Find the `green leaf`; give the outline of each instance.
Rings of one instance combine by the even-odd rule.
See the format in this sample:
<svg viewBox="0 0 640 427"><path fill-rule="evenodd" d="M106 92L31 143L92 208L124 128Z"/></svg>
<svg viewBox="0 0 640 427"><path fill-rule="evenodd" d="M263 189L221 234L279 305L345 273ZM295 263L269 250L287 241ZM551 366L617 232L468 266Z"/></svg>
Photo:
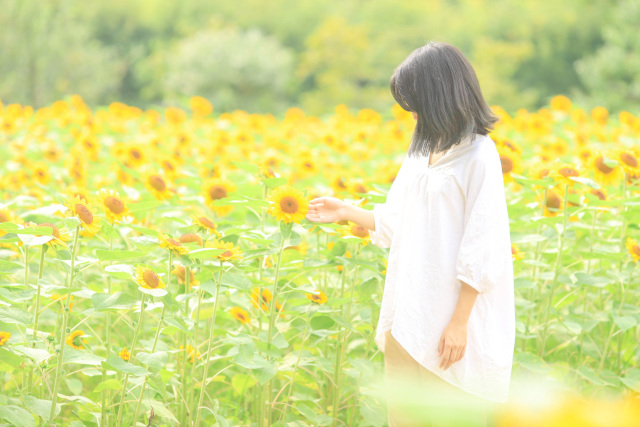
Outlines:
<svg viewBox="0 0 640 427"><path fill-rule="evenodd" d="M50 241L54 238L50 235L48 236L37 236L29 234L16 234L24 244L29 247L41 245ZM47 227L50 231L51 231L51 227Z"/></svg>
<svg viewBox="0 0 640 427"><path fill-rule="evenodd" d="M630 370L624 378L620 377L620 381L627 387L632 390L640 393L640 368L635 368Z"/></svg>
<svg viewBox="0 0 640 427"><path fill-rule="evenodd" d="M138 258L147 255L147 253L141 251L123 250L111 250L113 251L105 250L97 250L96 253L97 256L100 261L115 261L128 260Z"/></svg>
<svg viewBox="0 0 640 427"><path fill-rule="evenodd" d="M97 393L102 391L106 389L117 390L121 390L122 388L122 382L116 379L110 379L105 381L104 381L99 384L94 388L93 392Z"/></svg>
<svg viewBox="0 0 640 427"><path fill-rule="evenodd" d="M47 420L49 416L51 411L52 401L48 400L42 400L30 395L26 395L24 398L25 406L34 414L42 418L43 419ZM61 408L58 404L56 407L55 415L59 415Z"/></svg>
<svg viewBox="0 0 640 427"><path fill-rule="evenodd" d="M140 226L129 224L127 226L137 231L143 235L148 236L158 237L159 233L158 231Z"/></svg>
<svg viewBox="0 0 640 427"><path fill-rule="evenodd" d="M64 363L73 363L82 365L99 366L106 360L102 357L86 351L73 349L68 347L64 354Z"/></svg>
<svg viewBox="0 0 640 427"><path fill-rule="evenodd" d="M64 221L65 226L70 229L73 229L80 226L81 222L78 218L74 216L74 217L65 218Z"/></svg>
<svg viewBox="0 0 640 427"><path fill-rule="evenodd" d="M207 259L216 258L220 254L226 251L226 249L202 248L204 249L199 249L192 251L188 254L190 258L199 259Z"/></svg>
<svg viewBox="0 0 640 427"><path fill-rule="evenodd" d="M117 292L111 295L104 293L94 293L91 297L94 307L96 311L128 309L140 304L138 300L122 292Z"/></svg>
<svg viewBox="0 0 640 427"><path fill-rule="evenodd" d="M22 269L24 269L22 265L17 263L8 261L0 260L0 273L13 273Z"/></svg>
<svg viewBox="0 0 640 427"><path fill-rule="evenodd" d="M245 162L241 162L233 161L231 163L240 169L244 170L251 173L256 174L259 172L259 168L257 165Z"/></svg>
<svg viewBox="0 0 640 427"><path fill-rule="evenodd" d="M615 323L620 329L623 332L636 326L637 325L637 321L635 317L629 316L619 316L613 315L613 319Z"/></svg>
<svg viewBox="0 0 640 427"><path fill-rule="evenodd" d="M138 289L140 292L156 297L162 297L168 294L168 291L164 288L150 289L139 286Z"/></svg>
<svg viewBox="0 0 640 427"><path fill-rule="evenodd" d="M13 353L6 349L2 348L0 348L0 362L3 362L15 368L19 366L23 363L23 359L19 356Z"/></svg>
<svg viewBox="0 0 640 427"><path fill-rule="evenodd" d="M247 277L241 274L231 273L224 273L221 279L222 284L229 287L246 290L251 287L252 283Z"/></svg>
<svg viewBox="0 0 640 427"><path fill-rule="evenodd" d="M594 286L599 288L603 288L608 285L614 283L613 279L597 276L582 272L576 272L574 274L577 280L577 286L583 285L587 285Z"/></svg>
<svg viewBox="0 0 640 427"><path fill-rule="evenodd" d="M23 354L29 358L33 360L38 364L43 361L54 355L46 350L22 346L19 346L14 346L13 349L16 352Z"/></svg>
<svg viewBox="0 0 640 427"><path fill-rule="evenodd" d="M176 418L170 410L165 407L163 403L153 399L143 399L143 405L148 409L153 408L156 419L157 417L167 420L170 420L172 423L179 424L178 420ZM154 422L155 425L155 419Z"/></svg>
<svg viewBox="0 0 640 427"><path fill-rule="evenodd" d="M310 322L311 328L315 330L326 329L330 329L335 323L334 319L328 316L324 315L319 315L313 317Z"/></svg>
<svg viewBox="0 0 640 427"><path fill-rule="evenodd" d="M106 368L110 368L122 373L129 374L135 376L145 376L151 374L148 371L140 366L134 365L125 361L118 356L112 355L107 360L102 362L102 366Z"/></svg>
<svg viewBox="0 0 640 427"><path fill-rule="evenodd" d="M133 267L127 264L116 264L114 265L106 266L104 271L113 277L131 280L134 274L134 270Z"/></svg>
<svg viewBox="0 0 640 427"><path fill-rule="evenodd" d="M18 406L12 405L8 405L6 406L0 406L0 419L4 419L10 423L14 426L21 427L35 427L35 421L33 415L25 409Z"/></svg>
<svg viewBox="0 0 640 427"><path fill-rule="evenodd" d="M606 382L600 379L595 371L584 364L577 369L577 373L579 374L593 384L599 386L603 386L607 384Z"/></svg>
<svg viewBox="0 0 640 427"><path fill-rule="evenodd" d="M21 309L12 307L0 307L0 321L7 323L29 325L32 323L32 315L29 313Z"/></svg>
<svg viewBox="0 0 640 427"><path fill-rule="evenodd" d="M236 396L246 392L246 390L252 387L256 384L256 380L253 375L243 374L237 374L232 377L231 382Z"/></svg>
<svg viewBox="0 0 640 427"><path fill-rule="evenodd" d="M168 353L164 351L157 351L154 353L139 352L136 357L140 362L148 366L152 372L159 372L166 364L168 360Z"/></svg>
<svg viewBox="0 0 640 427"><path fill-rule="evenodd" d="M262 178L262 182L267 188L272 189L287 183L288 179L284 177L272 177L263 179Z"/></svg>

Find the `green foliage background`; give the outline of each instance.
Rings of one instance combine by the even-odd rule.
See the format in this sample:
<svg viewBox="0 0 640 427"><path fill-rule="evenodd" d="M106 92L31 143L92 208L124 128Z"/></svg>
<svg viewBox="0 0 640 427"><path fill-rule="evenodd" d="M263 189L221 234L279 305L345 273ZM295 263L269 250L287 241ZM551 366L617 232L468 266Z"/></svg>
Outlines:
<svg viewBox="0 0 640 427"><path fill-rule="evenodd" d="M279 114L294 105L311 114L331 113L336 104L387 111L393 103L387 84L393 70L411 51L430 40L446 41L459 47L471 61L477 73L487 101L514 113L517 108L534 109L546 104L552 95L565 94L589 109L597 105L638 113L640 94L638 24L640 20L640 0L569 0L564 2L520 0L345 0L301 1L279 0L198 1L162 0L98 0L91 2L75 0L3 0L0 10L0 100L41 107L72 93L79 93L92 107L118 101L145 108L159 105L184 104L192 94L207 97L219 111L238 109L259 113L268 112Z"/></svg>

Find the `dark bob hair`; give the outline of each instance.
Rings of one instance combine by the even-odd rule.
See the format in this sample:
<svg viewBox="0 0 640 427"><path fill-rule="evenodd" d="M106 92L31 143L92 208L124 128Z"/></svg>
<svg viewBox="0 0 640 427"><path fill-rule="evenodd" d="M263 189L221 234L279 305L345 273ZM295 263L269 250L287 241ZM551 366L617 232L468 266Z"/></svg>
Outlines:
<svg viewBox="0 0 640 427"><path fill-rule="evenodd" d="M472 133L487 135L499 119L493 112L484 100L476 74L472 66L459 49L447 43L433 41L414 50L394 71L390 81L391 92L397 103L404 109L417 114L417 120L408 154L414 156L447 150Z"/></svg>

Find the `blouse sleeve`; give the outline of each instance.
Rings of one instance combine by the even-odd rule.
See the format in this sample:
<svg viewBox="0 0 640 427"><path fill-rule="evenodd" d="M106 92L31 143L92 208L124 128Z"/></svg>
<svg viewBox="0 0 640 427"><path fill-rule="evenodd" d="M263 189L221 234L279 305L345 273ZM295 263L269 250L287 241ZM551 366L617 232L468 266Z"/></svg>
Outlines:
<svg viewBox="0 0 640 427"><path fill-rule="evenodd" d="M456 262L456 278L466 283L481 293L491 292L501 280L509 275L509 268L512 268L512 258L508 212L505 198L501 164L499 156L495 148L476 157L469 165L466 174L466 192L464 212L465 223L463 235Z"/></svg>
<svg viewBox="0 0 640 427"><path fill-rule="evenodd" d="M382 248L390 248L397 218L397 212L389 202L386 203L375 204L373 208L375 231L369 229L369 233L372 243Z"/></svg>

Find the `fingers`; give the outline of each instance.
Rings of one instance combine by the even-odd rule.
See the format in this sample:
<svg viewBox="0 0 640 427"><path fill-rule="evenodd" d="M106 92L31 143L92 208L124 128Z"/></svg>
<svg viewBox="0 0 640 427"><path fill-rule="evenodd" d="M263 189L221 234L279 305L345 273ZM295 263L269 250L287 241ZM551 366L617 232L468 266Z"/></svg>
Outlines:
<svg viewBox="0 0 640 427"><path fill-rule="evenodd" d="M442 356L442 354L444 347L444 337L441 337L438 348L438 356Z"/></svg>
<svg viewBox="0 0 640 427"><path fill-rule="evenodd" d="M440 364L441 369L448 365L450 359L452 355L451 354L452 350L451 346L445 345L444 350L443 356L444 356Z"/></svg>

